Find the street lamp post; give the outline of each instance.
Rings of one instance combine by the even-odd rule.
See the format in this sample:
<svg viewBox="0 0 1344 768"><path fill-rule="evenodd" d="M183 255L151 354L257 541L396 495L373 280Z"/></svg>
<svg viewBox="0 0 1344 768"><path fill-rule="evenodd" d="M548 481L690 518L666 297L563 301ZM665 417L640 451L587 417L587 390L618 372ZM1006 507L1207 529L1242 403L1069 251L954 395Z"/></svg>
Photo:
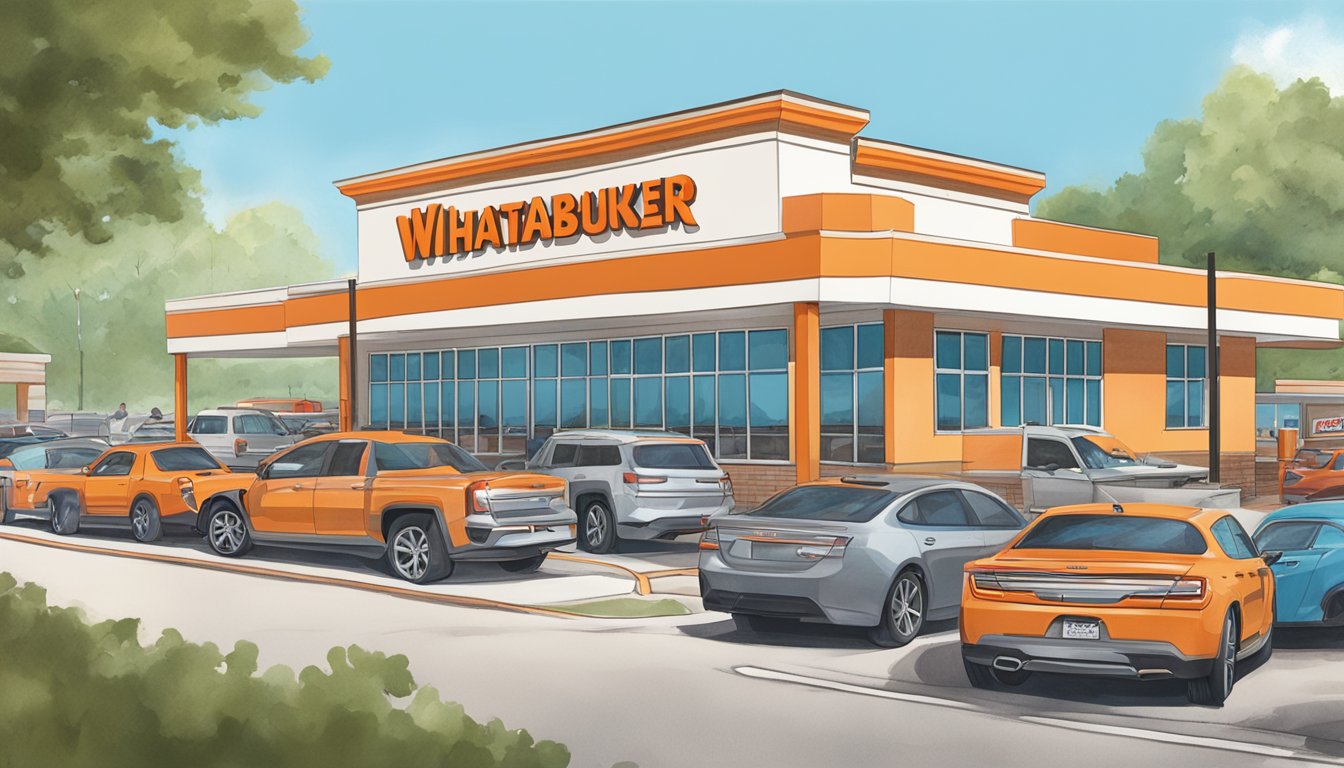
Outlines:
<svg viewBox="0 0 1344 768"><path fill-rule="evenodd" d="M78 403L77 410L84 411L84 354L82 346L82 329L80 300L81 292L80 288L73 288L76 307L76 332L79 366L78 391Z"/></svg>

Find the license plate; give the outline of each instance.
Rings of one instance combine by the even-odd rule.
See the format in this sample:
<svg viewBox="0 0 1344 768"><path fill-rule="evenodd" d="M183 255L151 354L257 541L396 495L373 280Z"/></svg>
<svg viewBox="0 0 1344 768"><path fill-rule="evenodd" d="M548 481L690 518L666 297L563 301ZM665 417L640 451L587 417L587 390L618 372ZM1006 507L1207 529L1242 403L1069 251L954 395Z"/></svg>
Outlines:
<svg viewBox="0 0 1344 768"><path fill-rule="evenodd" d="M1100 638L1099 623L1094 621L1071 621L1067 620L1063 622L1063 637L1067 639L1078 639L1095 640Z"/></svg>

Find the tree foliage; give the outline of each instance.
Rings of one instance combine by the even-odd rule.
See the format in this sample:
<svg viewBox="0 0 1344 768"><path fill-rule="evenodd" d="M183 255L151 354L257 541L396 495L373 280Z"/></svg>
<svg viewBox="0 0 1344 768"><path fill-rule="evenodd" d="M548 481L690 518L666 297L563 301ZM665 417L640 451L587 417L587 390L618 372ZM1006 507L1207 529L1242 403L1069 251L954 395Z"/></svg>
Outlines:
<svg viewBox="0 0 1344 768"><path fill-rule="evenodd" d="M436 689L416 686L406 657L365 651L356 646L331 649L324 668L309 666L296 673L283 666L258 672L258 647L241 641L227 654L212 644L193 644L171 629L150 646L139 644L139 622L132 619L89 624L77 610L47 606L44 590L0 572L0 732L0 765L117 768L119 766L357 766L361 768L429 766L460 768L564 768L571 757L563 745L548 741L535 742L525 730L507 730L499 720L481 724L467 715L461 705L442 701Z"/></svg>
<svg viewBox="0 0 1344 768"><path fill-rule="evenodd" d="M202 3L171 0L39 0L0 0L0 205L0 272L12 278L21 275L20 252L50 254L52 233L74 234L92 243L106 243L114 232L109 222L134 217L163 222L178 222L198 205L199 175L174 155L172 142L153 138L156 126L175 128L255 116L261 111L249 97L273 84L317 79L328 69L325 57L303 57L296 52L308 39L293 0L212 0Z"/></svg>
<svg viewBox="0 0 1344 768"><path fill-rule="evenodd" d="M1219 268L1344 283L1344 116L1344 97L1333 97L1321 79L1300 80L1281 89L1268 76L1235 66L1203 101L1201 117L1161 122L1142 149L1143 171L1125 174L1106 190L1072 186L1038 202L1037 215L1044 218L1158 236L1162 262L1203 267L1206 252L1217 252ZM1298 376L1333 378L1344 359L1338 352L1284 352L1261 356L1261 388L1288 369Z"/></svg>

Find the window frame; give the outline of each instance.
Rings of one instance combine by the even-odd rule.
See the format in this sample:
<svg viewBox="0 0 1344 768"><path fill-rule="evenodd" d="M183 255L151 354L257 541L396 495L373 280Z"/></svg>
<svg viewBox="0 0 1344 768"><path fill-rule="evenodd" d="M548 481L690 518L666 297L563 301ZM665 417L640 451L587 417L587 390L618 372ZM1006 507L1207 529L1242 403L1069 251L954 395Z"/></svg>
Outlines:
<svg viewBox="0 0 1344 768"><path fill-rule="evenodd" d="M961 434L969 430L984 429L989 428L992 422L991 413L989 382L992 365L990 339L992 335L990 331L936 327L933 331L933 342L932 353L934 365L932 403L932 411L934 434ZM956 375L958 379L959 419L957 428L945 428L939 422L939 395L938 384L939 376ZM985 381L985 404L984 425L966 427L966 381L968 375L978 377L983 376ZM938 338L940 334L955 334L958 338L959 368L949 368L941 366L938 359ZM985 347L985 367L983 371L976 369L966 370L965 353L967 335L983 336Z"/></svg>
<svg viewBox="0 0 1344 768"><path fill-rule="evenodd" d="M820 399L824 390L822 383L827 375L848 375L850 379L851 417L849 425L850 449L850 460L846 461L832 458L821 458L820 463L833 465L876 466L885 465L886 430L885 412L876 436L882 446L883 458L877 461L861 461L860 456L860 436L874 437L873 433L864 433L860 415L860 378L865 375L877 375L881 381L880 390L885 399L888 384L885 373L885 322L880 321L844 323L824 326L819 331L819 350L818 390ZM846 368L825 368L823 346L827 330L848 329L852 346L851 364ZM876 366L861 365L860 328L878 328L883 338L883 354ZM844 433L827 431L823 415L820 422L820 438L840 436ZM820 405L820 413L825 414L825 405L823 401ZM825 456L825 448L821 447L821 454Z"/></svg>
<svg viewBox="0 0 1344 768"><path fill-rule="evenodd" d="M1163 420L1164 430L1204 430L1209 428L1209 402L1210 376L1213 366L1213 361L1208 345L1204 344L1167 341L1164 347L1164 407ZM1182 424L1173 426L1168 420L1168 412L1170 408L1170 385L1176 382L1180 382L1183 394ZM1196 382L1201 383L1200 424L1191 425L1188 400L1189 385ZM1200 377L1189 377L1190 348L1204 349L1204 375ZM1182 348L1183 371L1181 376L1174 378L1166 367L1172 347Z"/></svg>
<svg viewBox="0 0 1344 768"><path fill-rule="evenodd" d="M1028 425L1025 417L1026 395L1025 380L1043 381L1045 397L1045 421L1038 426L1082 424L1105 429L1105 373L1104 340L1080 337L1035 335L1022 333L1001 333L1000 338L1000 364L999 369L1000 387L999 408L1000 424L1005 427L1018 427ZM1027 340L1042 340L1046 348L1046 363L1044 372L1027 372L1026 367ZM1068 418L1069 394L1069 381L1083 381L1083 418L1081 423ZM1017 379L1017 423L1012 423L1005 417L1004 400L1007 389L1006 380L1011 377ZM1083 360L1082 373L1068 373L1068 350L1071 343L1082 343ZM1050 369L1050 354L1051 342L1061 342L1065 353L1061 373L1052 373ZM1093 424L1087 420L1087 406L1090 401L1088 382L1096 382L1098 423ZM1017 371L1008 371L1006 346L1010 339L1018 339L1018 352ZM1054 418L1054 404L1055 390L1051 383L1055 380L1059 380L1062 400L1059 408L1064 417L1057 422ZM1089 374L1087 366L1091 345L1096 345L1100 362L1097 374Z"/></svg>

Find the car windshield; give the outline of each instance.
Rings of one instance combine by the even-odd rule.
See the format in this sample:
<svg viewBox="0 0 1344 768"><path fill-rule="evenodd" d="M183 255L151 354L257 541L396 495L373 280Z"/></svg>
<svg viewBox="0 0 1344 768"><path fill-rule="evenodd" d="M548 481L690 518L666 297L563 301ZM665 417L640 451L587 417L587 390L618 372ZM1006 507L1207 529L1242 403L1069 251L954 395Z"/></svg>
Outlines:
<svg viewBox="0 0 1344 768"><path fill-rule="evenodd" d="M716 469L716 466L701 443L672 443L651 443L636 445L633 450L634 463L641 467L655 469Z"/></svg>
<svg viewBox="0 0 1344 768"><path fill-rule="evenodd" d="M486 467L466 451L448 442L420 442L395 444L376 441L374 454L377 471L425 469L436 467L448 467L460 473L488 471Z"/></svg>
<svg viewBox="0 0 1344 768"><path fill-rule="evenodd" d="M1324 467L1330 462L1332 455L1330 452L1322 451L1315 449L1300 449L1294 457L1293 464L1300 467L1312 469L1319 469Z"/></svg>
<svg viewBox="0 0 1344 768"><path fill-rule="evenodd" d="M307 426L308 419L304 417L288 416L280 416L279 418L291 434L298 434Z"/></svg>
<svg viewBox="0 0 1344 768"><path fill-rule="evenodd" d="M1071 441L1086 466L1091 469L1101 469L1137 465L1138 461L1132 452L1122 443L1113 437L1088 435L1073 437Z"/></svg>
<svg viewBox="0 0 1344 768"><path fill-rule="evenodd" d="M1190 555L1203 554L1207 549L1207 543L1197 528L1189 523L1179 520L1118 514L1078 514L1046 517L1030 528L1014 549L1047 550L1098 550Z"/></svg>
<svg viewBox="0 0 1344 768"><path fill-rule="evenodd" d="M16 450L7 457L17 470L29 470L45 468L47 460L47 447L40 445L26 447Z"/></svg>
<svg viewBox="0 0 1344 768"><path fill-rule="evenodd" d="M1272 524L1258 533L1254 540L1260 551L1285 551L1310 549L1320 527L1317 523L1294 522Z"/></svg>
<svg viewBox="0 0 1344 768"><path fill-rule="evenodd" d="M796 487L782 492L769 499L761 506L744 514L753 516L850 522L866 522L871 520L897 496L894 492L880 489L833 485Z"/></svg>
<svg viewBox="0 0 1344 768"><path fill-rule="evenodd" d="M159 470L167 472L215 470L222 468L219 463L204 449L195 447L175 447L152 451L151 458Z"/></svg>

